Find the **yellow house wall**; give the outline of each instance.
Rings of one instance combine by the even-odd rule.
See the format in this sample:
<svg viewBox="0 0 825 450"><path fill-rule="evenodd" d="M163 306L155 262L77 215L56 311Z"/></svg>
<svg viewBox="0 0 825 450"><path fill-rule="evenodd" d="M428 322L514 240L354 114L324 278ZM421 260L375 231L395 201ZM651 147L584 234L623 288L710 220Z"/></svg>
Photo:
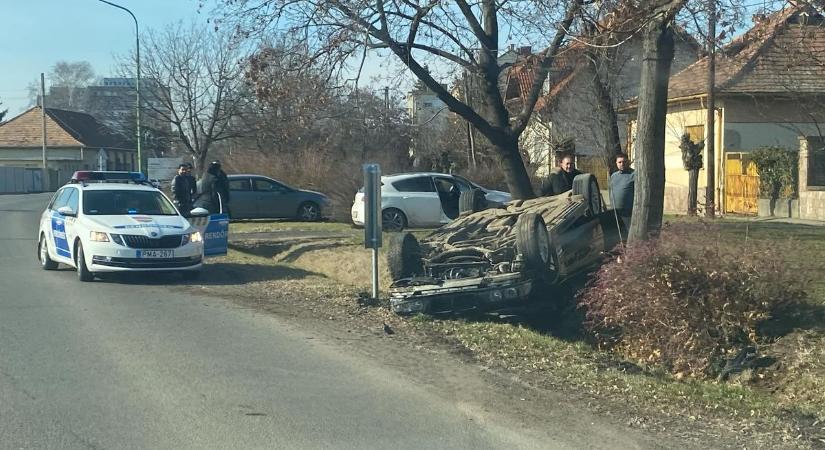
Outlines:
<svg viewBox="0 0 825 450"><path fill-rule="evenodd" d="M664 212L675 214L684 214L687 210L688 184L688 173L683 167L681 149L679 148L681 137L687 127L691 126L704 125L706 121L707 109L697 101L669 105L669 111L666 118L665 141L665 189ZM705 203L706 170L701 169L699 175L697 199L700 205ZM707 154L705 150L703 157L707 162Z"/></svg>

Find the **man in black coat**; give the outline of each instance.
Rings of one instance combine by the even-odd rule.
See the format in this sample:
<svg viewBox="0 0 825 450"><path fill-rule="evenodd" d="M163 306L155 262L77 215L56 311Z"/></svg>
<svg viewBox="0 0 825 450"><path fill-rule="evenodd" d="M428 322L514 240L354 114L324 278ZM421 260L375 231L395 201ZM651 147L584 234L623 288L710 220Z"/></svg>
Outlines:
<svg viewBox="0 0 825 450"><path fill-rule="evenodd" d="M201 196L197 202L213 213L229 214L228 204L229 202L229 189L228 178L226 174L222 169L219 161L212 161L209 166L198 183L198 190Z"/></svg>
<svg viewBox="0 0 825 450"><path fill-rule="evenodd" d="M195 178L191 174L191 167L186 164L180 164L177 175L172 179L171 188L173 201L179 210L184 216L188 216L193 207L195 196L197 190Z"/></svg>
<svg viewBox="0 0 825 450"><path fill-rule="evenodd" d="M568 155L563 156L558 167L554 168L542 184L540 192L540 196L548 196L559 195L572 189L573 181L576 176L582 173L575 168L574 155Z"/></svg>

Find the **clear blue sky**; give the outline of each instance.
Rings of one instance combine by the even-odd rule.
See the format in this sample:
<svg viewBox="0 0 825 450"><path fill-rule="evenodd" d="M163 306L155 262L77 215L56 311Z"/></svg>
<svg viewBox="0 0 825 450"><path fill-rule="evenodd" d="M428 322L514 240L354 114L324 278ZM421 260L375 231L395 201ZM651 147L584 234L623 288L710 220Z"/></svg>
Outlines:
<svg viewBox="0 0 825 450"><path fill-rule="evenodd" d="M134 22L126 12L95 0L0 0L0 86L0 108L9 110L7 119L21 112L28 106L27 85L34 80L39 80L41 71L47 74L56 61L89 61L98 77L114 75L114 56L128 54L135 47ZM205 22L208 16L208 9L198 15L198 0L111 0L116 3L130 9L137 18L142 32L151 28L160 28L180 20L188 21L192 19Z"/></svg>

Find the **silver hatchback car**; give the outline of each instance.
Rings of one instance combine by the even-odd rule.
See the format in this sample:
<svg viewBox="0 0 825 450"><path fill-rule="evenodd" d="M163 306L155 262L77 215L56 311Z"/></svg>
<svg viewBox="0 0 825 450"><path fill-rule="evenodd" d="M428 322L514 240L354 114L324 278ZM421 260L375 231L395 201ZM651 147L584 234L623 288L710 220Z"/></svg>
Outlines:
<svg viewBox="0 0 825 450"><path fill-rule="evenodd" d="M500 206L512 200L509 193L482 187L458 175L430 172L416 172L381 176L382 224L386 231L400 231L406 228L427 227L438 227L450 222L459 216L459 200L462 193L477 192L482 195L486 205L493 207ZM365 211L363 188L356 194L351 211L352 223L357 226L363 226Z"/></svg>

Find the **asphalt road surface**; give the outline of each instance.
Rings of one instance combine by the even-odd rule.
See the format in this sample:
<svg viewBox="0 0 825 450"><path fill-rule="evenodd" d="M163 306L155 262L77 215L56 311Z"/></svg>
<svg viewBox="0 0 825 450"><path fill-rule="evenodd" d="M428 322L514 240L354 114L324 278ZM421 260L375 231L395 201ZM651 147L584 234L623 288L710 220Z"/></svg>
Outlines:
<svg viewBox="0 0 825 450"><path fill-rule="evenodd" d="M305 331L282 318L232 306L222 299L202 297L183 288L169 289L161 284L121 283L113 280L81 284L69 268L49 272L41 270L36 259L38 218L49 198L47 194L0 196L0 448L110 449L353 448L617 448L649 447L649 439L583 420L578 427L569 428L578 418L570 417L567 425L517 426L518 418L496 417L496 411L487 413L488 420L478 420L477 411L405 378L397 369L346 351L342 346L309 340Z"/></svg>

